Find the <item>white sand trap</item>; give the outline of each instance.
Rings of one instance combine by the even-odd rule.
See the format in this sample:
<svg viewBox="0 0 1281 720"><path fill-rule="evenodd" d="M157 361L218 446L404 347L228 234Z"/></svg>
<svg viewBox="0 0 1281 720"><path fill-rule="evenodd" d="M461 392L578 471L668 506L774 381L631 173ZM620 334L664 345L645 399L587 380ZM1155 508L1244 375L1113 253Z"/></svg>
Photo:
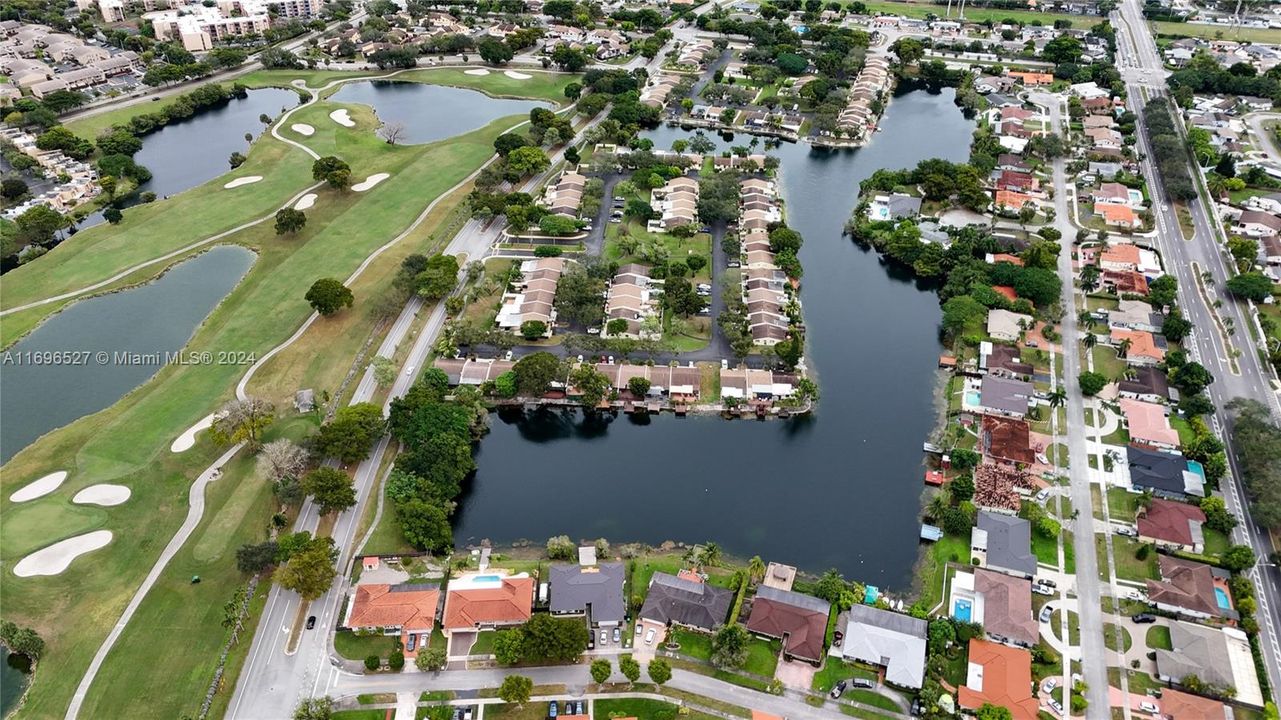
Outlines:
<svg viewBox="0 0 1281 720"><path fill-rule="evenodd" d="M316 129L311 125L300 123L295 123L291 125L291 130L304 136L312 136Z"/></svg>
<svg viewBox="0 0 1281 720"><path fill-rule="evenodd" d="M112 506L119 505L127 501L131 495L131 490L126 486L114 484L96 484L84 488L73 497L73 503L80 504L88 504L104 506Z"/></svg>
<svg viewBox="0 0 1281 720"><path fill-rule="evenodd" d="M26 556L13 567L14 574L20 577L43 576L57 575L65 571L77 556L105 547L112 539L112 532L107 530L99 530L66 539Z"/></svg>
<svg viewBox="0 0 1281 720"><path fill-rule="evenodd" d="M212 423L216 416L216 412L203 418L177 438L171 445L171 452L176 453L180 453L190 449L195 443L197 434L211 427Z"/></svg>
<svg viewBox="0 0 1281 720"><path fill-rule="evenodd" d="M356 126L356 123L350 118L348 110L345 107L334 111L330 113L330 118L335 122L345 127L351 128Z"/></svg>
<svg viewBox="0 0 1281 720"><path fill-rule="evenodd" d="M464 71L464 74L474 76L485 76L490 74L489 70L482 68L476 69L471 69Z"/></svg>
<svg viewBox="0 0 1281 720"><path fill-rule="evenodd" d="M246 176L230 181L224 185L224 189L231 189L260 182L264 178L261 176Z"/></svg>
<svg viewBox="0 0 1281 720"><path fill-rule="evenodd" d="M531 78L531 75L511 70L504 71L504 75L510 78L520 80L526 80Z"/></svg>
<svg viewBox="0 0 1281 720"><path fill-rule="evenodd" d="M53 492L64 482L68 475L67 471L58 471L49 474L19 489L10 495L11 502L26 502L43 496Z"/></svg>
<svg viewBox="0 0 1281 720"><path fill-rule="evenodd" d="M306 194L298 200L294 207L295 210L305 210L313 207L318 196L314 192Z"/></svg>
<svg viewBox="0 0 1281 720"><path fill-rule="evenodd" d="M378 173L368 177L365 181L352 186L352 190L358 192L363 192L371 189L389 177L389 173Z"/></svg>

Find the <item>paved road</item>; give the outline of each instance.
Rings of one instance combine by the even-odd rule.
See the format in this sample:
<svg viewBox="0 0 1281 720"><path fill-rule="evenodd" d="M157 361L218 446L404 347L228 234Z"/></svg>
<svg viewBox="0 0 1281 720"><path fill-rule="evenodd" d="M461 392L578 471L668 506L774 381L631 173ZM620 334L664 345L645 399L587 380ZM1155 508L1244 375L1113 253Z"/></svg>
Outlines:
<svg viewBox="0 0 1281 720"><path fill-rule="evenodd" d="M1261 360L1248 326L1255 323L1253 306L1227 296L1223 286L1230 275L1214 229L1213 208L1205 208L1199 198L1188 203L1196 231L1192 240L1183 241L1174 208L1159 200L1153 205L1159 228L1157 235L1165 265L1178 279L1181 307L1196 329L1189 344L1190 354L1210 370L1216 379L1206 392L1220 410L1212 422L1227 444L1231 476L1221 483L1226 504L1243 521L1233 533L1233 542L1250 544L1261 559L1273 552L1270 540L1251 519L1229 434L1225 432L1230 419L1222 409L1233 398L1252 398L1265 404L1276 418L1281 415L1275 372ZM1143 128L1143 89L1154 95L1165 94L1161 59L1150 34L1145 29L1138 0L1124 0L1112 21L1118 29L1118 66L1128 85L1130 107L1139 117L1138 127ZM1267 673L1274 688L1281 682L1281 641L1277 640L1281 622L1281 572L1273 565L1258 565L1248 573L1258 589L1260 635ZM1160 185L1145 132L1139 132L1137 148L1146 155L1143 172L1156 187ZM1215 314L1225 322L1230 321L1237 332L1226 340L1215 330ZM1198 289L1198 272L1210 272L1206 299ZM1221 299L1221 307L1213 307L1214 300ZM1235 356L1236 369L1230 359Z"/></svg>

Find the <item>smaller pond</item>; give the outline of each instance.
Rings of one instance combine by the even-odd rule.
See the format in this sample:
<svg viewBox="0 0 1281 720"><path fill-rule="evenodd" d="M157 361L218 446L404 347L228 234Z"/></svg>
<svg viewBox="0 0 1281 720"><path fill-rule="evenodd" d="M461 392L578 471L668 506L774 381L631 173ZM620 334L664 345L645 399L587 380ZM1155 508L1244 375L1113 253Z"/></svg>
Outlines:
<svg viewBox="0 0 1281 720"><path fill-rule="evenodd" d="M163 366L163 361L131 361L125 355L173 353L183 347L213 308L231 291L253 264L255 254L240 246L220 246L180 264L154 282L142 286L77 302L53 317L1 355L0 396L0 462L7 462L12 456L45 433L107 407L151 377Z"/></svg>
<svg viewBox="0 0 1281 720"><path fill-rule="evenodd" d="M30 662L25 656L12 653L7 647L0 645L0 717L6 717L17 705L30 680Z"/></svg>
<svg viewBox="0 0 1281 720"><path fill-rule="evenodd" d="M522 115L537 107L551 107L546 103L537 101L495 98L473 90L412 82L380 81L348 82L327 99L336 103L364 104L373 107L383 124L401 123L405 129L404 144L424 144L456 136L481 128L495 120L513 115Z"/></svg>

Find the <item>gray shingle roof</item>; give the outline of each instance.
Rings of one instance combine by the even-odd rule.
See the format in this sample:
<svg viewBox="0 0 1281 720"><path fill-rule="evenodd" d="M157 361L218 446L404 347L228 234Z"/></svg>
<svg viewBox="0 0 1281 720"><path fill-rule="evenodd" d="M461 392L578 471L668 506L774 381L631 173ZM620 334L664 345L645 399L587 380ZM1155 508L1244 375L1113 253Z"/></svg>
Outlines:
<svg viewBox="0 0 1281 720"><path fill-rule="evenodd" d="M709 630L715 629L723 624L736 594L731 590L680 578L662 572L653 574L645 601L640 614L640 618L663 623L672 623Z"/></svg>
<svg viewBox="0 0 1281 720"><path fill-rule="evenodd" d="M620 563L602 563L592 567L584 567L577 565L559 564L550 566L550 611L556 613L589 612L592 622L622 622L625 615L625 603L623 594L624 566Z"/></svg>
<svg viewBox="0 0 1281 720"><path fill-rule="evenodd" d="M1028 521L1017 517L985 511L981 511L978 516L977 527L987 533L987 566L1035 576L1037 569L1037 561L1031 550L1031 529Z"/></svg>

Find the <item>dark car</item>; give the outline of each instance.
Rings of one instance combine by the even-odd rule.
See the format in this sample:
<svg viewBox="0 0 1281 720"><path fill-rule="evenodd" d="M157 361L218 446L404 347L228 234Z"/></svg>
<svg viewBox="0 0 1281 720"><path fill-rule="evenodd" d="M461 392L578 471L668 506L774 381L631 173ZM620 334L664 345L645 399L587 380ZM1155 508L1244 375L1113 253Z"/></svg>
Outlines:
<svg viewBox="0 0 1281 720"><path fill-rule="evenodd" d="M853 688L870 689L875 687L873 681L861 678L855 678L850 681Z"/></svg>
<svg viewBox="0 0 1281 720"><path fill-rule="evenodd" d="M833 636L833 644L838 647L842 645L843 639L843 631L834 631Z"/></svg>
<svg viewBox="0 0 1281 720"><path fill-rule="evenodd" d="M316 622L316 618L313 614L313 616L309 616L306 622L306 629L310 630L314 629Z"/></svg>
<svg viewBox="0 0 1281 720"><path fill-rule="evenodd" d="M846 680L841 680L833 687L830 693L832 698L839 698L847 686L848 684Z"/></svg>
<svg viewBox="0 0 1281 720"><path fill-rule="evenodd" d="M1138 624L1146 624L1155 623L1157 618L1153 615L1148 613L1142 613L1132 616L1132 621Z"/></svg>

